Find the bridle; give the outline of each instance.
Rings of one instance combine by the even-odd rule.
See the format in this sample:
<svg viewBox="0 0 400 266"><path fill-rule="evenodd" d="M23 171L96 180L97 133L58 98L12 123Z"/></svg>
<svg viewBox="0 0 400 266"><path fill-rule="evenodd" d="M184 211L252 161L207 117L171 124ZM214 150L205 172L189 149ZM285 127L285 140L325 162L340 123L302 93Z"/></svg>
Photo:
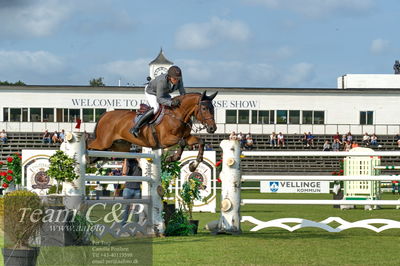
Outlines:
<svg viewBox="0 0 400 266"><path fill-rule="evenodd" d="M201 126L198 126L192 122L192 118L187 122L183 121L182 119L178 117L170 110L167 112L165 114L179 121L184 125L192 130L196 133L200 132L202 130L207 128L206 121L209 120L213 120L213 117L211 117L205 118L204 112L203 112L201 107L203 106L207 106L209 108L207 109L213 108L212 104L210 100L202 100L200 97L199 100L197 104L197 113L199 118L200 118L199 122L201 123Z"/></svg>

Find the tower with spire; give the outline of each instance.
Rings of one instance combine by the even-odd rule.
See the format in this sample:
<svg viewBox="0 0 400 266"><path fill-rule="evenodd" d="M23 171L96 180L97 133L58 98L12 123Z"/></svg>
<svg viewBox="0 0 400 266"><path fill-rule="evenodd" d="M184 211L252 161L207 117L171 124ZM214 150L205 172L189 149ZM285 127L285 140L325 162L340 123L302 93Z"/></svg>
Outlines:
<svg viewBox="0 0 400 266"><path fill-rule="evenodd" d="M157 57L152 61L149 64L149 72L150 70L149 76L153 79L157 76L161 74L166 73L169 68L169 67L173 65L173 62L172 62L166 58L163 52L162 47Z"/></svg>

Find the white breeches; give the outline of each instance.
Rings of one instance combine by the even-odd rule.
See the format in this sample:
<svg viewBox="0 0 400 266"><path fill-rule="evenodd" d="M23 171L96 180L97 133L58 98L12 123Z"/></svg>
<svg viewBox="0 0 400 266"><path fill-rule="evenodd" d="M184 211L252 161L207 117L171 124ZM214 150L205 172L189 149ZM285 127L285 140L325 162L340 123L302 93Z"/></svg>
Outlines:
<svg viewBox="0 0 400 266"><path fill-rule="evenodd" d="M153 111L154 115L158 110L159 108L159 104L157 100L157 97L154 95L148 94L145 90L145 95L149 104L152 109L153 107Z"/></svg>

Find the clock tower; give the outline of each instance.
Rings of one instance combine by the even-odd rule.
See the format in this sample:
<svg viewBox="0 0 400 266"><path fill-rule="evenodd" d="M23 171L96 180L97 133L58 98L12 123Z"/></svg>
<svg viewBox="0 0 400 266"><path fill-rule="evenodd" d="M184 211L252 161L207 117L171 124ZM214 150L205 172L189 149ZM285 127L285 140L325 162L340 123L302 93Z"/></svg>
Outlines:
<svg viewBox="0 0 400 266"><path fill-rule="evenodd" d="M158 55L154 60L149 63L149 68L150 72L149 76L153 79L157 76L161 74L167 73L167 71L169 68L169 67L173 65L173 62L169 61L164 55L163 50L161 49Z"/></svg>

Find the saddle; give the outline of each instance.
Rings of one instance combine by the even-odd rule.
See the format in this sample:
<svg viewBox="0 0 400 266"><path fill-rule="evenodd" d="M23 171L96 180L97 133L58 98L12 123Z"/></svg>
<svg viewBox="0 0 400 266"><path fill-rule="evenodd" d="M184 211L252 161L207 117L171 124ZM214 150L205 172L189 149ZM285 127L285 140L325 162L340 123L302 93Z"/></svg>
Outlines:
<svg viewBox="0 0 400 266"><path fill-rule="evenodd" d="M161 122L164 115L164 113L165 109L163 105L159 104L160 107L159 108L156 114L152 117L148 123L150 125L154 124L154 126L159 124ZM139 110L136 111L136 115L135 122L136 124L137 122L141 116L145 114L151 107L149 105L145 104L140 104Z"/></svg>

